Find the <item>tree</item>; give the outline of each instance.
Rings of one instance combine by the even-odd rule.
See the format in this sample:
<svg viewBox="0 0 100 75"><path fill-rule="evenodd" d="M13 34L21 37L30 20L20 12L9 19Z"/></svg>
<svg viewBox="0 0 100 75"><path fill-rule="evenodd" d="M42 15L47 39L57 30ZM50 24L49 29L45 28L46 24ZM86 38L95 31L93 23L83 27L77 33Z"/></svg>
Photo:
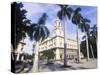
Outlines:
<svg viewBox="0 0 100 75"><path fill-rule="evenodd" d="M39 60L38 62L39 58L39 53L38 55L39 51L38 53L39 49L39 43L41 42L49 36L49 34L50 34L48 29L45 25L45 24L47 17L46 13L44 13L40 18L37 24L32 24L32 28L34 28L30 31L28 32L31 33L33 32L33 35L31 35L31 40L33 40L33 37L36 42L35 48L34 51L34 61L32 71L34 72L38 71L38 64ZM29 35L30 35L30 34L29 33Z"/></svg>
<svg viewBox="0 0 100 75"><path fill-rule="evenodd" d="M11 4L11 41L12 47L11 58L12 68L12 72L15 72L15 60L16 56L15 51L20 41L24 39L26 37L27 29L31 28L30 27L29 24L30 26L30 20L26 18L26 13L28 12L24 9L23 8L23 4L21 3L14 2L12 3Z"/></svg>
<svg viewBox="0 0 100 75"><path fill-rule="evenodd" d="M80 60L80 49L79 45L80 47L78 34L79 33L78 30L78 25L80 24L82 17L81 12L80 14L81 8L76 8L73 13L72 19L72 23L76 25L76 34L77 46L78 50L77 51L78 56L77 58L78 60L77 61L79 64Z"/></svg>
<svg viewBox="0 0 100 75"><path fill-rule="evenodd" d="M12 19L11 24L11 36L12 34L11 39L12 39L11 42L13 46L14 50L16 49L20 41L26 37L25 33L27 33L27 30L29 26L27 25L30 25L30 20L27 19L25 14L28 12L24 9L23 8L23 4L21 3L13 2L11 5L11 21Z"/></svg>
<svg viewBox="0 0 100 75"><path fill-rule="evenodd" d="M92 27L90 27L89 31L87 37L88 35L89 48L89 57L92 58L97 58L97 38L96 40L97 36L97 29L96 24ZM86 48L86 42L85 44L86 40L86 36L85 34L82 39L85 39L85 40L81 42L81 50L83 53L86 58L86 50L85 52Z"/></svg>
<svg viewBox="0 0 100 75"><path fill-rule="evenodd" d="M87 36L88 36L88 40L89 48L89 58L92 58L92 56L94 60L94 54L92 44L92 40L93 40L91 36L90 37L90 32ZM82 38L84 41L81 42L81 50L86 58L87 55L86 50L87 49L86 46L86 35L85 34Z"/></svg>
<svg viewBox="0 0 100 75"><path fill-rule="evenodd" d="M81 50L82 54L83 53L85 59L87 56L86 45L86 40L83 41L82 40L80 46Z"/></svg>
<svg viewBox="0 0 100 75"><path fill-rule="evenodd" d="M47 64L49 64L53 62L49 60L55 59L54 58L55 56L55 52L54 51L56 50L52 49L49 49L51 50L47 50L43 51L41 57L44 57L42 58L47 59Z"/></svg>
<svg viewBox="0 0 100 75"><path fill-rule="evenodd" d="M94 26L89 29L91 29L90 32L90 40L92 45L91 48L93 49L94 57L97 58L97 28L96 23Z"/></svg>
<svg viewBox="0 0 100 75"><path fill-rule="evenodd" d="M24 53L24 59L26 60L30 59L28 60L32 60L34 57L34 55L33 54Z"/></svg>
<svg viewBox="0 0 100 75"><path fill-rule="evenodd" d="M82 21L79 26L79 27L83 33L84 32L85 32L86 40L86 47L87 49L86 48L87 52L87 62L89 59L89 47L88 38L90 26L89 24L90 22L91 21L86 18L82 18L82 20L80 21Z"/></svg>
<svg viewBox="0 0 100 75"><path fill-rule="evenodd" d="M66 52L67 48L66 39L67 39L66 34L68 32L65 31L66 29L66 24L67 18L70 19L71 18L72 8L67 5L57 5L61 8L60 9L57 14L57 17L58 15L59 19L64 20L64 62L64 66L67 66L67 57Z"/></svg>
<svg viewBox="0 0 100 75"><path fill-rule="evenodd" d="M92 28L91 26L91 31L90 32L91 36L93 36L96 40L97 43L97 30L96 23Z"/></svg>

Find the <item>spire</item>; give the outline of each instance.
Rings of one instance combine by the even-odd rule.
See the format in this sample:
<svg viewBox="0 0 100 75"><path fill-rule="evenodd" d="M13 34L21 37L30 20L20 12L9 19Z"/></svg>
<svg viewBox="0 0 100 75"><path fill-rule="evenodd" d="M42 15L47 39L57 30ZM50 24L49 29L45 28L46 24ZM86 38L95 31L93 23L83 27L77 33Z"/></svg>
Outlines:
<svg viewBox="0 0 100 75"><path fill-rule="evenodd" d="M60 21L59 16L58 18L57 16L56 21Z"/></svg>
<svg viewBox="0 0 100 75"><path fill-rule="evenodd" d="M55 29L60 29L61 25L60 20L57 16L55 23Z"/></svg>
<svg viewBox="0 0 100 75"><path fill-rule="evenodd" d="M61 25L61 23L59 17L57 17L55 21L55 33L56 35L63 36L63 31Z"/></svg>

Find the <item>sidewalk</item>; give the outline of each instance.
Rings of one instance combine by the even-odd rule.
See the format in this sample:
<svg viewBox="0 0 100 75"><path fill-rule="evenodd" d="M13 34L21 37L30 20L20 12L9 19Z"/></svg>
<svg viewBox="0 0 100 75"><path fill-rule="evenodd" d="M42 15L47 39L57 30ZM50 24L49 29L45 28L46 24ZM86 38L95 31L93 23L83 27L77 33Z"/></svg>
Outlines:
<svg viewBox="0 0 100 75"><path fill-rule="evenodd" d="M70 61L69 60L68 65L72 67L66 68L68 67L64 68L66 67L61 67L63 64L63 62L59 61L58 63L58 61L53 64L49 64L49 65L42 64L40 63L39 67L40 65L39 72L43 72L54 71L59 71L68 70L72 70L85 69L93 69L97 68L97 61L98 60L94 59L95 60L91 59L88 61L85 60L87 59L82 59L80 63L76 63L72 61Z"/></svg>

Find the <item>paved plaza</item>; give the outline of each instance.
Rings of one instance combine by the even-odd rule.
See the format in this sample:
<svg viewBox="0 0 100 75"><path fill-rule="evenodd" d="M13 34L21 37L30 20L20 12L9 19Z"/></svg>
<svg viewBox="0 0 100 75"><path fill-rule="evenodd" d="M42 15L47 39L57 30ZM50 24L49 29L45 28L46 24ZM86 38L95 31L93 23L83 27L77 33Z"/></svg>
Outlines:
<svg viewBox="0 0 100 75"><path fill-rule="evenodd" d="M80 63L76 63L73 61L69 61L68 64L70 67L62 67L63 63L64 62L58 61L54 62L54 64L50 64L48 65L44 64L40 64L39 68L39 72L43 72L54 71L58 71L71 70L85 69L93 69L97 68L97 60L96 59L92 60L94 59L90 59L88 62L86 59L82 59Z"/></svg>
<svg viewBox="0 0 100 75"><path fill-rule="evenodd" d="M88 62L86 59L82 59L81 61L80 59L80 63L77 63L73 60L68 60L68 66L71 66L69 67L63 67L63 61L55 61L51 64L46 64L46 62L40 61L39 66L39 72L44 72L57 71L64 71L73 70L77 70L90 69L96 69L97 67L97 59L90 59ZM24 68L24 70L20 72L23 73L28 73L26 72L30 73L32 72L31 68L32 70L32 65L28 65L28 67Z"/></svg>

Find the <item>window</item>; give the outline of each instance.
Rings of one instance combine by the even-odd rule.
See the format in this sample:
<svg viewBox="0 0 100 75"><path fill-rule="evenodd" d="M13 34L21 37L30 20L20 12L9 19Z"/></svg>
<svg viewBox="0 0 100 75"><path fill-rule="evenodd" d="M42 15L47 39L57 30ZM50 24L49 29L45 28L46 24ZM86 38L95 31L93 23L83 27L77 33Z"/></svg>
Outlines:
<svg viewBox="0 0 100 75"><path fill-rule="evenodd" d="M56 46L56 42L54 41L53 45L54 43L54 46Z"/></svg>
<svg viewBox="0 0 100 75"><path fill-rule="evenodd" d="M60 46L62 46L62 42L60 42Z"/></svg>

